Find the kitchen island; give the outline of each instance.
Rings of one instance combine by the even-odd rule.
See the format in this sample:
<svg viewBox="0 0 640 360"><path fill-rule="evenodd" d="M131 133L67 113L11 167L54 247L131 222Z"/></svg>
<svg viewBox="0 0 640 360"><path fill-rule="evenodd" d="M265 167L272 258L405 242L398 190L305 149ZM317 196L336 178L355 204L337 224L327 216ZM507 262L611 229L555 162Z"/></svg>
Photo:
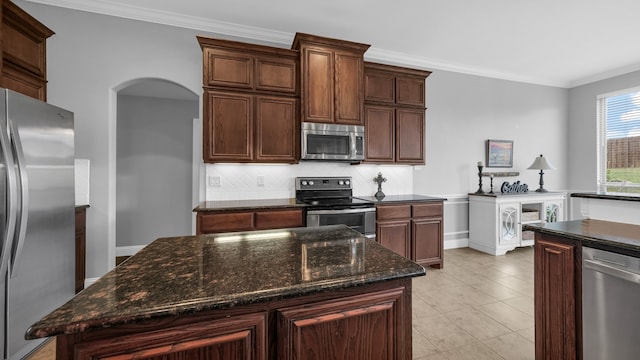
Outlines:
<svg viewBox="0 0 640 360"><path fill-rule="evenodd" d="M57 336L57 359L127 358L155 359L411 359L411 277L425 275L424 268L390 251L344 226L329 226L318 228L298 228L165 238L158 239L108 273L68 302L32 326L27 332L27 338Z"/></svg>
<svg viewBox="0 0 640 360"><path fill-rule="evenodd" d="M588 345L583 340L583 318L583 248L590 248L640 259L640 226L631 224L589 219L530 225L524 225L523 229L535 231L534 286L535 314L535 350L537 359L583 359L583 351ZM637 309L634 302L633 308L623 308L620 301L609 303L602 299L606 291L601 288L598 296L589 296L590 300L599 302L598 307L603 310L607 306L617 307L629 319L637 318ZM600 339L608 330L596 328ZM631 338L638 335L633 332L629 332ZM628 358L626 357L604 357L595 358ZM608 317L603 313L598 315L603 318ZM594 332L593 326L587 330ZM601 347L602 352L608 350Z"/></svg>

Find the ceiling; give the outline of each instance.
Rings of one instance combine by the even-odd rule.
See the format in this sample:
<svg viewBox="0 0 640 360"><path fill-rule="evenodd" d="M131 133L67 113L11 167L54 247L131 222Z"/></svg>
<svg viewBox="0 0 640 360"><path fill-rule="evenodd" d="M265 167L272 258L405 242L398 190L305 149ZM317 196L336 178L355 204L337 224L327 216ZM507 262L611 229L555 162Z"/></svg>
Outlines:
<svg viewBox="0 0 640 360"><path fill-rule="evenodd" d="M634 0L483 0L305 0L98 0L24 0L33 2L217 33L225 37L244 38L248 42L267 43L288 48L296 31L364 43L373 45L365 55L367 60L433 70L445 70L537 84L568 88L640 69L640 47L637 43L640 32L640 1Z"/></svg>

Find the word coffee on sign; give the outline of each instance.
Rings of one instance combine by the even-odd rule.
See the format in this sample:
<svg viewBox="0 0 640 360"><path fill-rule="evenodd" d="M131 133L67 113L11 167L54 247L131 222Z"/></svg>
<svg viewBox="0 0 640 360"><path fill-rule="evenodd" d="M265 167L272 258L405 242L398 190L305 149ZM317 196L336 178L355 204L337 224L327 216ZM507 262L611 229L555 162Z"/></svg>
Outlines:
<svg viewBox="0 0 640 360"><path fill-rule="evenodd" d="M501 192L504 193L524 193L528 192L528 185L526 184L521 184L520 181L517 181L512 184L508 182L504 182L501 186Z"/></svg>

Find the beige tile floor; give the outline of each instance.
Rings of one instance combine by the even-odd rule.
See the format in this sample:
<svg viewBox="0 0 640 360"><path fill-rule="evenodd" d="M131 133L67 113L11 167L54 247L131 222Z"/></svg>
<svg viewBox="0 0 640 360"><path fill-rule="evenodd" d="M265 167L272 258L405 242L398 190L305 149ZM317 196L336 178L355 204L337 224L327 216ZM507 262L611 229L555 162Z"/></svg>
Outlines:
<svg viewBox="0 0 640 360"><path fill-rule="evenodd" d="M523 248L510 252L503 256L492 256L467 248L445 250L445 267L441 270L428 268L426 276L413 279L413 360L466 359L480 360L487 359L534 359L533 248ZM51 342L28 360L54 360L55 344Z"/></svg>
<svg viewBox="0 0 640 360"><path fill-rule="evenodd" d="M488 255L469 248L445 250L445 269L427 269L427 275L413 280L413 360L460 359L534 359L534 351L533 248L521 248L501 256Z"/></svg>

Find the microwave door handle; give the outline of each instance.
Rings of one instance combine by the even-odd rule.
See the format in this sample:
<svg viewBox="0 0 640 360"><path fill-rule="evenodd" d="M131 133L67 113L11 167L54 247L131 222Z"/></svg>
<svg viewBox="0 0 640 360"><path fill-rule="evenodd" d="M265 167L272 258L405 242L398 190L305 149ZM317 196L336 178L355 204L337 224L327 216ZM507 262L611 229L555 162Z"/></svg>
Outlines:
<svg viewBox="0 0 640 360"><path fill-rule="evenodd" d="M16 171L12 153L10 139L6 124L0 126L0 150L2 154L6 171L6 212L7 210L5 229L0 247L0 274L4 274L7 269L15 232L17 212L17 200L16 177ZM4 282L4 275L1 275Z"/></svg>
<svg viewBox="0 0 640 360"><path fill-rule="evenodd" d="M21 258L22 251L24 247L28 217L29 196L28 191L28 181L26 169L26 163L21 141L20 138L17 127L13 122L9 121L10 129L10 133L12 141L13 149L15 152L18 171L18 176L20 180L20 195L21 193L19 212L18 232L16 237L17 239L13 253L10 272L12 278L16 277L16 272L17 266Z"/></svg>

